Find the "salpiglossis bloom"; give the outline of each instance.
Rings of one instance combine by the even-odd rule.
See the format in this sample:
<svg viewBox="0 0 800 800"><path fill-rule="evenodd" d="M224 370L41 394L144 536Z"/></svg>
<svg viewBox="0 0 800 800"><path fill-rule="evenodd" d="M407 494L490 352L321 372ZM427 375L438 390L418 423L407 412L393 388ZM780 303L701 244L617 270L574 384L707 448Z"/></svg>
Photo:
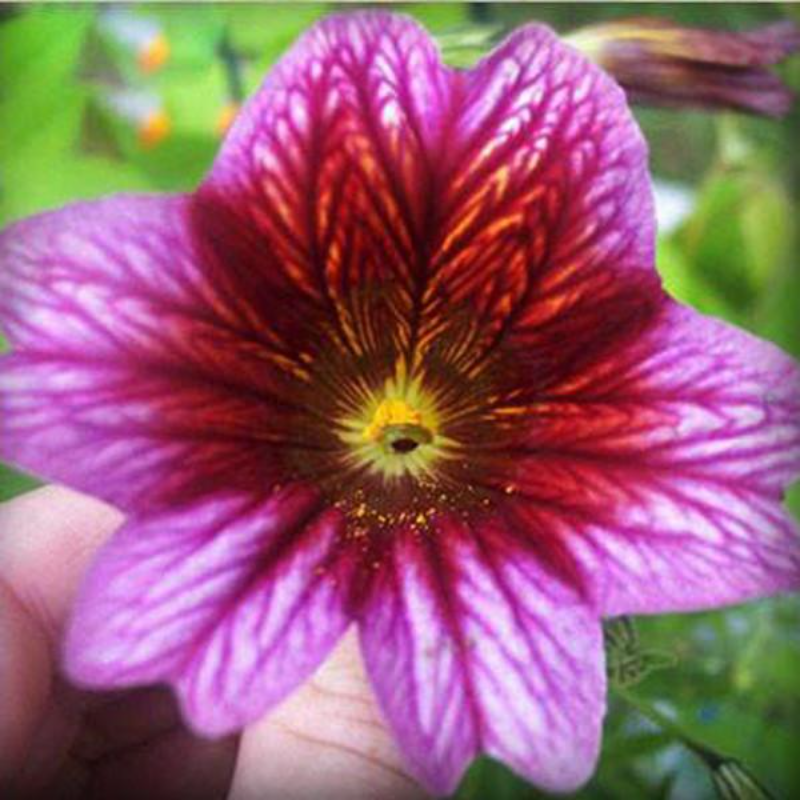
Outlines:
<svg viewBox="0 0 800 800"><path fill-rule="evenodd" d="M448 69L425 32L404 17L357 12L325 20L303 37L239 114L205 183L189 196L123 196L73 206L12 225L2 236L0 314L14 351L2 361L2 455L24 468L102 498L128 512L128 521L99 555L78 598L66 644L66 671L79 683L106 688L166 680L174 686L190 726L212 736L239 729L267 711L315 670L351 622L358 626L363 656L380 705L415 775L432 791L449 792L476 753L489 752L540 786L566 791L588 779L598 754L605 691L602 616L707 608L797 588L800 576L797 528L780 506L783 487L800 472L800 370L774 346L675 303L664 294L653 266L654 220L644 142L615 83L542 26L522 27L470 71Z"/></svg>
<svg viewBox="0 0 800 800"><path fill-rule="evenodd" d="M788 112L794 99L792 91L769 69L800 49L800 27L789 19L745 32L722 31L699 28L687 28L657 17L641 17L612 21L580 29L569 36L570 43L579 48L611 74L624 87L631 102L738 110L768 116L782 116Z"/></svg>

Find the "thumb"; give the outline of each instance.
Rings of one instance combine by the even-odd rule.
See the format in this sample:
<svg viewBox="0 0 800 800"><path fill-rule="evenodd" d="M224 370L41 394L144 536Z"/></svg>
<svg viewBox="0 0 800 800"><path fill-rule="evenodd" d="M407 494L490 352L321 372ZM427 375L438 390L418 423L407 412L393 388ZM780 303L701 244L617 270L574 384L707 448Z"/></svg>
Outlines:
<svg viewBox="0 0 800 800"><path fill-rule="evenodd" d="M405 771L400 755L380 716L359 655L355 632L347 634L322 668L300 689L260 722L248 729L242 737L229 800L310 800L321 797L331 800L419 800L427 796Z"/></svg>

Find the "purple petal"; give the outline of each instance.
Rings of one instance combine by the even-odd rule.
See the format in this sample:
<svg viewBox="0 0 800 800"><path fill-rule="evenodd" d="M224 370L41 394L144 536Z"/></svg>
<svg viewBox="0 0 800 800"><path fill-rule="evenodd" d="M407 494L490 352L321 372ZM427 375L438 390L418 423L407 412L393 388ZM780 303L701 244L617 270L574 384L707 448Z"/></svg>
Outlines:
<svg viewBox="0 0 800 800"><path fill-rule="evenodd" d="M481 183L482 212L493 227L524 211L529 235L536 241L530 253L536 266L555 273L574 272L576 265L585 272L599 265L636 269L653 267L655 223L645 141L628 108L623 92L608 76L542 26L530 25L520 28L467 74L461 121L462 145L467 149L459 154L469 180Z"/></svg>
<svg viewBox="0 0 800 800"><path fill-rule="evenodd" d="M435 46L425 32L409 19L377 12L336 15L315 26L278 65L240 115L193 207L195 224L209 260L219 263L242 297L268 293L282 299L270 321L282 337L313 351L315 333L323 323L345 351L363 346L352 335L365 327L362 297L367 292L391 291L393 307L404 320L419 318L419 332L400 324L398 336L422 340L438 323L438 316L463 310L486 321L486 336L496 327L536 323L546 307L564 312L608 282L606 272L652 273L655 220L646 167L646 147L619 88L605 74L542 27L527 25L472 70L461 72L442 66ZM315 319L304 329L297 319ZM282 305L295 313L280 315Z"/></svg>
<svg viewBox="0 0 800 800"><path fill-rule="evenodd" d="M574 525L568 541L603 612L610 615L708 608L800 588L800 538L797 525L781 507L783 489L800 474L800 367L776 347L730 326L669 303L659 323L624 364L622 357L614 372L592 387L600 416L603 402L625 409L626 428L605 437L605 449L592 461L572 455L584 486L615 508L615 519L600 512ZM617 452L607 449L616 437Z"/></svg>
<svg viewBox="0 0 800 800"><path fill-rule="evenodd" d="M334 645L350 621L345 606L351 562L338 551L340 528L337 512L323 511L317 498L302 489L290 489L272 499L260 502L229 494L159 516L128 522L101 552L83 586L70 622L65 647L66 669L71 679L83 685L107 688L165 681L175 685L188 723L199 733L216 736L239 729L260 716L310 675Z"/></svg>
<svg viewBox="0 0 800 800"><path fill-rule="evenodd" d="M11 225L0 237L0 321L14 348L0 363L0 450L3 458L46 479L61 482L138 512L173 502L184 502L219 485L271 485L271 461L264 456L264 441L284 435L275 429L264 365L265 357L252 346L261 332L200 268L186 222L186 197L120 197L72 206Z"/></svg>
<svg viewBox="0 0 800 800"><path fill-rule="evenodd" d="M481 751L498 758L536 784L559 792L576 788L591 775L598 753L605 699L604 662L599 620L574 592L541 567L526 551L505 546L505 533L491 529L491 522L474 535L453 521L442 521L430 536L411 533L399 540L376 582L360 623L362 644L366 665L382 708L414 773L434 794L452 793L467 765Z"/></svg>

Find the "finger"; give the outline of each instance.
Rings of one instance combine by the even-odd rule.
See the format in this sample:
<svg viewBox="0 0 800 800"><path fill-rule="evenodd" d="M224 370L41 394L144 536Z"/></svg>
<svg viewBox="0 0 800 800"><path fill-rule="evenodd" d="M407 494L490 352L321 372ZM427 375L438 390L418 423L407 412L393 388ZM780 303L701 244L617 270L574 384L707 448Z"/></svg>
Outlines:
<svg viewBox="0 0 800 800"><path fill-rule="evenodd" d="M307 800L324 797L328 800L365 800L369 799L417 800L426 796L404 770L399 753L379 714L361 662L355 635L350 632L315 677L263 720L242 734L230 800Z"/></svg>
<svg viewBox="0 0 800 800"><path fill-rule="evenodd" d="M22 763L28 761L48 718L56 715L59 731L67 721L59 708L50 713L56 638L79 580L92 553L120 520L119 515L108 507L63 489L49 488L36 491L0 505L0 684L3 696L0 708L0 787L18 778Z"/></svg>
<svg viewBox="0 0 800 800"><path fill-rule="evenodd" d="M0 505L0 577L37 621L53 644L60 631L80 580L96 550L122 522L123 516L110 506L88 497L60 487L51 486L33 491Z"/></svg>

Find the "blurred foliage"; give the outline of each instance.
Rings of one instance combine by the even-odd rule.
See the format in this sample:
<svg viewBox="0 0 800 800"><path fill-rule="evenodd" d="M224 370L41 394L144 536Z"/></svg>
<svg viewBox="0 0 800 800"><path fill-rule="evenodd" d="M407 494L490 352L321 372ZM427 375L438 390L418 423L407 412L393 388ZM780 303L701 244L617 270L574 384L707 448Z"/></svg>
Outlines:
<svg viewBox="0 0 800 800"><path fill-rule="evenodd" d="M109 35L100 21L104 10L89 5L0 7L0 131L0 223L79 199L126 191L178 191L191 189L209 167L219 142L222 115L240 89L252 93L271 64L306 26L332 6L294 3L282 5L142 5L125 11L156 26L169 41L170 57L160 70L145 75L138 66L136 48ZM612 691L599 772L577 798L713 798L715 790L728 797L797 796L800 790L800 606L796 598L781 598L712 613L649 617L608 627ZM776 121L695 112L642 109L636 111L649 143L654 176L679 184L691 200L689 217L659 238L658 266L670 292L701 310L730 319L800 356L800 270L796 227L800 162L800 103L786 120ZM467 64L506 31L525 20L545 21L564 33L593 21L656 13L687 24L742 28L793 15L800 22L800 7L753 4L452 4L402 4L441 38L451 63ZM544 796L494 762L484 758L473 766L457 796L464 800L521 800ZM117 92L143 92L167 112L171 126L157 144L145 147L140 134L148 106L121 115L111 101ZM0 465L0 498L8 498L33 485L33 480ZM800 58L782 67L785 80L800 89ZM219 56L223 35L237 57L232 65ZM731 759L717 762L702 755L702 747ZM800 492L792 491L789 504L800 515Z"/></svg>

